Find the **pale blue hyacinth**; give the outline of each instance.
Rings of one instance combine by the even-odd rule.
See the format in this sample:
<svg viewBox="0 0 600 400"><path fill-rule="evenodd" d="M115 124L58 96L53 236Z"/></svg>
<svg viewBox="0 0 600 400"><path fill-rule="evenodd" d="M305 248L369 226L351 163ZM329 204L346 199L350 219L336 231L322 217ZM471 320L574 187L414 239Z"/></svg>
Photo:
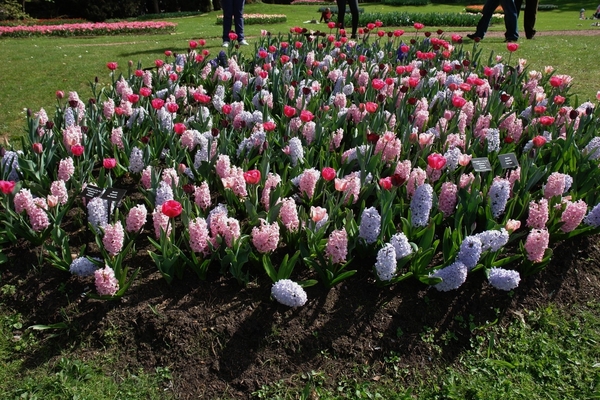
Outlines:
<svg viewBox="0 0 600 400"><path fill-rule="evenodd" d="M377 274L378 278L382 281L390 281L394 276L396 272L397 265L396 256L396 252L393 245L387 242L378 252L375 267Z"/></svg>
<svg viewBox="0 0 600 400"><path fill-rule="evenodd" d="M303 288L299 284L288 279L282 279L273 284L271 291L271 294L275 300L284 305L291 307L303 306L307 300L307 295Z"/></svg>
<svg viewBox="0 0 600 400"><path fill-rule="evenodd" d="M399 260L409 255L414 251L408 240L405 234L401 232L395 234L391 237L390 242L395 249L396 259Z"/></svg>
<svg viewBox="0 0 600 400"><path fill-rule="evenodd" d="M290 139L289 144L290 154L292 166L296 166L298 163L302 163L304 159L304 153L303 149L302 144L299 138L295 137Z"/></svg>
<svg viewBox="0 0 600 400"><path fill-rule="evenodd" d="M377 209L373 207L369 207L364 209L361 216L361 220L359 230L359 237L365 240L366 244L371 244L376 242L380 233L381 227L381 217Z"/></svg>
<svg viewBox="0 0 600 400"><path fill-rule="evenodd" d="M491 210L493 217L496 218L503 214L505 210L506 205L510 195L511 186L509 181L505 179L496 179L492 184L488 193L489 201L490 199Z"/></svg>
<svg viewBox="0 0 600 400"><path fill-rule="evenodd" d="M482 251L482 245L481 240L475 235L466 237L461 244L457 259L463 263L469 270L473 269L477 264L480 258Z"/></svg>
<svg viewBox="0 0 600 400"><path fill-rule="evenodd" d="M597 229L600 225L600 203L599 203L592 209L584 219L584 223L591 226Z"/></svg>
<svg viewBox="0 0 600 400"><path fill-rule="evenodd" d="M423 184L418 186L411 200L410 208L412 217L412 227L422 227L427 226L432 206L433 196L433 190L430 184Z"/></svg>
<svg viewBox="0 0 600 400"><path fill-rule="evenodd" d="M160 181L158 186L156 190L155 202L155 206L162 206L165 202L169 200L173 200L174 196L173 191L170 185L164 181Z"/></svg>
<svg viewBox="0 0 600 400"><path fill-rule="evenodd" d="M87 205L88 215L88 221L92 226L95 232L96 233L100 233L100 228L104 228L104 226L108 223L109 213L109 209L107 200L101 199L100 197L96 197L91 199Z"/></svg>
<svg viewBox="0 0 600 400"><path fill-rule="evenodd" d="M69 269L72 274L83 277L94 275L94 273L98 268L95 263L90 260L86 257L79 257L72 261Z"/></svg>
<svg viewBox="0 0 600 400"><path fill-rule="evenodd" d="M129 168L128 166L129 171L136 174L142 172L145 167L145 164L143 158L143 151L137 147L133 147L129 159Z"/></svg>
<svg viewBox="0 0 600 400"><path fill-rule="evenodd" d="M491 268L488 279L490 284L495 288L500 290L509 291L517 287L520 281L520 275L518 271L512 270L508 270L500 268Z"/></svg>
<svg viewBox="0 0 600 400"><path fill-rule="evenodd" d="M503 228L499 230L491 230L485 231L475 235L481 241L482 245L482 251L497 251L501 248L508 243L509 235L507 230Z"/></svg>
<svg viewBox="0 0 600 400"><path fill-rule="evenodd" d="M454 263L448 266L441 269L437 270L428 276L431 277L441 278L443 281L433 286L439 291L447 291L454 290L460 287L465 281L468 273L468 269L463 263L459 261L455 261Z"/></svg>

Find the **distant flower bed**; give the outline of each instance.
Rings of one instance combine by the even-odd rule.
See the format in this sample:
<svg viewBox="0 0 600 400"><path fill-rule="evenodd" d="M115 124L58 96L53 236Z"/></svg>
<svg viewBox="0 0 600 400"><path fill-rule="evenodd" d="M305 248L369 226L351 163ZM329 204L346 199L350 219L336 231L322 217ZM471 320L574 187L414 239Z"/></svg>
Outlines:
<svg viewBox="0 0 600 400"><path fill-rule="evenodd" d="M483 5L469 5L465 7L465 11L469 13L482 13L483 7ZM556 9L559 7L557 5L549 4L542 4L538 5L538 11L551 10ZM495 9L494 13L499 14L503 14L503 10L501 6L499 6ZM524 4L522 8L524 9Z"/></svg>
<svg viewBox="0 0 600 400"><path fill-rule="evenodd" d="M14 26L0 26L0 37L18 37L41 36L89 36L112 35L173 32L177 24L168 22L126 22L104 23L84 23L53 25Z"/></svg>
<svg viewBox="0 0 600 400"><path fill-rule="evenodd" d="M32 19L16 20L8 20L0 21L0 26L23 26L46 25L60 25L65 24L84 23L89 22L84 19L77 18L67 19L61 19L57 18L49 19L36 19Z"/></svg>
<svg viewBox="0 0 600 400"><path fill-rule="evenodd" d="M326 1L320 0L295 0L290 3L292 5L326 5L335 4L335 2Z"/></svg>
<svg viewBox="0 0 600 400"><path fill-rule="evenodd" d="M244 22L246 25L259 24L272 24L286 22L287 20L287 16L282 14L244 14ZM223 25L223 15L217 16L217 20L216 25Z"/></svg>

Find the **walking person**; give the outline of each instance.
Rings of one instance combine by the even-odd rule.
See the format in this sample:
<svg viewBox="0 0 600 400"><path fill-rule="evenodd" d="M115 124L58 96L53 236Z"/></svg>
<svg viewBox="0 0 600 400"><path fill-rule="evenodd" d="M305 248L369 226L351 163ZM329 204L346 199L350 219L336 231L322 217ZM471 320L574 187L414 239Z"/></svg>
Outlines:
<svg viewBox="0 0 600 400"><path fill-rule="evenodd" d="M518 14L514 0L487 0L484 5L482 12L482 16L477 25L476 32L473 34L468 34L467 37L474 40L480 40L484 38L490 23L493 14L496 8L501 5L504 11L505 33L505 42L516 42L519 37L517 24Z"/></svg>
<svg viewBox="0 0 600 400"><path fill-rule="evenodd" d="M359 13L358 0L336 0L337 5L338 9L338 15L337 24L339 29L344 29L344 21L346 6L346 1L349 6L352 19L352 31L351 38L356 39L359 19Z"/></svg>
<svg viewBox="0 0 600 400"><path fill-rule="evenodd" d="M533 39L536 33L535 26L539 0L525 0L525 5L524 16L523 21L525 34L527 39ZM515 0L515 5L519 14L523 3L523 0Z"/></svg>
<svg viewBox="0 0 600 400"><path fill-rule="evenodd" d="M249 43L245 40L244 33L244 21L243 16L245 0L222 0L221 5L223 12L223 47L229 47L231 38L230 40L229 34L232 27L232 19L235 26L235 32L237 36L237 40L240 45L248 45Z"/></svg>

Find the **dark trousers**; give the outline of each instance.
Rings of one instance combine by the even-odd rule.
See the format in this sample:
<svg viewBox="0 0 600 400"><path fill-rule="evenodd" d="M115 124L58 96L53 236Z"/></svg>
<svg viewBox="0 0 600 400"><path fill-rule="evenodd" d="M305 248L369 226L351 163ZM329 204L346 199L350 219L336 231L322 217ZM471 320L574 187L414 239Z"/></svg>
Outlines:
<svg viewBox="0 0 600 400"><path fill-rule="evenodd" d="M540 0L525 0L525 7L523 21L526 37L531 38L536 32L534 28L535 27L538 5ZM515 4L519 13L520 11L524 0L515 0Z"/></svg>
<svg viewBox="0 0 600 400"><path fill-rule="evenodd" d="M224 19L223 20L223 42L230 42L229 34L232 27L232 18L235 25L235 32L237 35L237 40L240 41L244 40L244 22L243 18L244 6L245 0L222 0L221 5L223 12Z"/></svg>
<svg viewBox="0 0 600 400"><path fill-rule="evenodd" d="M338 9L338 20L337 20L339 28L344 28L344 21L346 6L347 2L349 6L352 19L352 37L356 37L358 27L359 17L359 13L358 0L336 0L337 5Z"/></svg>

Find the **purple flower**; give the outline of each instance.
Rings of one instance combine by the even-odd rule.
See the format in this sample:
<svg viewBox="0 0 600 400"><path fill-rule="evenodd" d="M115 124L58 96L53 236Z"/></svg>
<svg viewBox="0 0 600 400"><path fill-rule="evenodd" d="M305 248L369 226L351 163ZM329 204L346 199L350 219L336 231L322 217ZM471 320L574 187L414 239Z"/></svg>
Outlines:
<svg viewBox="0 0 600 400"><path fill-rule="evenodd" d="M428 276L430 277L441 278L443 281L433 286L439 291L447 291L454 290L461 286L466 280L467 275L468 271L467 267L460 261L455 261L454 263L448 266L438 270Z"/></svg>
<svg viewBox="0 0 600 400"><path fill-rule="evenodd" d="M304 305L308 299L305 291L299 284L288 279L282 279L273 284L271 291L271 294L275 300L284 305L291 307L296 307Z"/></svg>
<svg viewBox="0 0 600 400"><path fill-rule="evenodd" d="M600 203L599 203L591 210L585 218L584 221L585 224L592 226L597 229L600 225Z"/></svg>
<svg viewBox="0 0 600 400"><path fill-rule="evenodd" d="M520 281L520 274L516 271L512 270L508 270L500 268L491 268L488 279L490 284L497 289L502 290L509 291L517 287Z"/></svg>
<svg viewBox="0 0 600 400"><path fill-rule="evenodd" d="M475 235L481 241L482 245L482 251L486 251L490 250L493 251L497 251L508 243L509 236L508 232L503 227L499 230L491 230L485 231Z"/></svg>
<svg viewBox="0 0 600 400"><path fill-rule="evenodd" d="M431 208L432 208L433 192L431 185L427 184L423 184L418 186L411 200L410 208L412 215L412 227L422 227L427 226L429 219Z"/></svg>
<svg viewBox="0 0 600 400"><path fill-rule="evenodd" d="M505 179L496 179L492 184L488 194L490 201L491 209L493 217L496 218L503 214L505 210L506 205L510 195L511 186L509 181Z"/></svg>
<svg viewBox="0 0 600 400"><path fill-rule="evenodd" d="M398 260L403 258L407 256L413 252L413 249L404 233L400 232L393 235L390 240L390 245L391 243L395 250L396 259Z"/></svg>
<svg viewBox="0 0 600 400"><path fill-rule="evenodd" d="M375 268L377 273L378 278L382 281L390 281L394 276L396 272L397 263L396 262L396 252L393 245L387 242L378 252L377 256L377 260L375 264Z"/></svg>
<svg viewBox="0 0 600 400"><path fill-rule="evenodd" d="M458 260L462 262L469 270L473 269L477 264L481 255L482 251L482 243L480 239L476 236L467 236L461 244L459 252L457 256Z"/></svg>
<svg viewBox="0 0 600 400"><path fill-rule="evenodd" d="M371 244L376 242L380 233L381 225L381 216L375 207L364 208L361 219L359 230L359 237L365 240L366 244Z"/></svg>

